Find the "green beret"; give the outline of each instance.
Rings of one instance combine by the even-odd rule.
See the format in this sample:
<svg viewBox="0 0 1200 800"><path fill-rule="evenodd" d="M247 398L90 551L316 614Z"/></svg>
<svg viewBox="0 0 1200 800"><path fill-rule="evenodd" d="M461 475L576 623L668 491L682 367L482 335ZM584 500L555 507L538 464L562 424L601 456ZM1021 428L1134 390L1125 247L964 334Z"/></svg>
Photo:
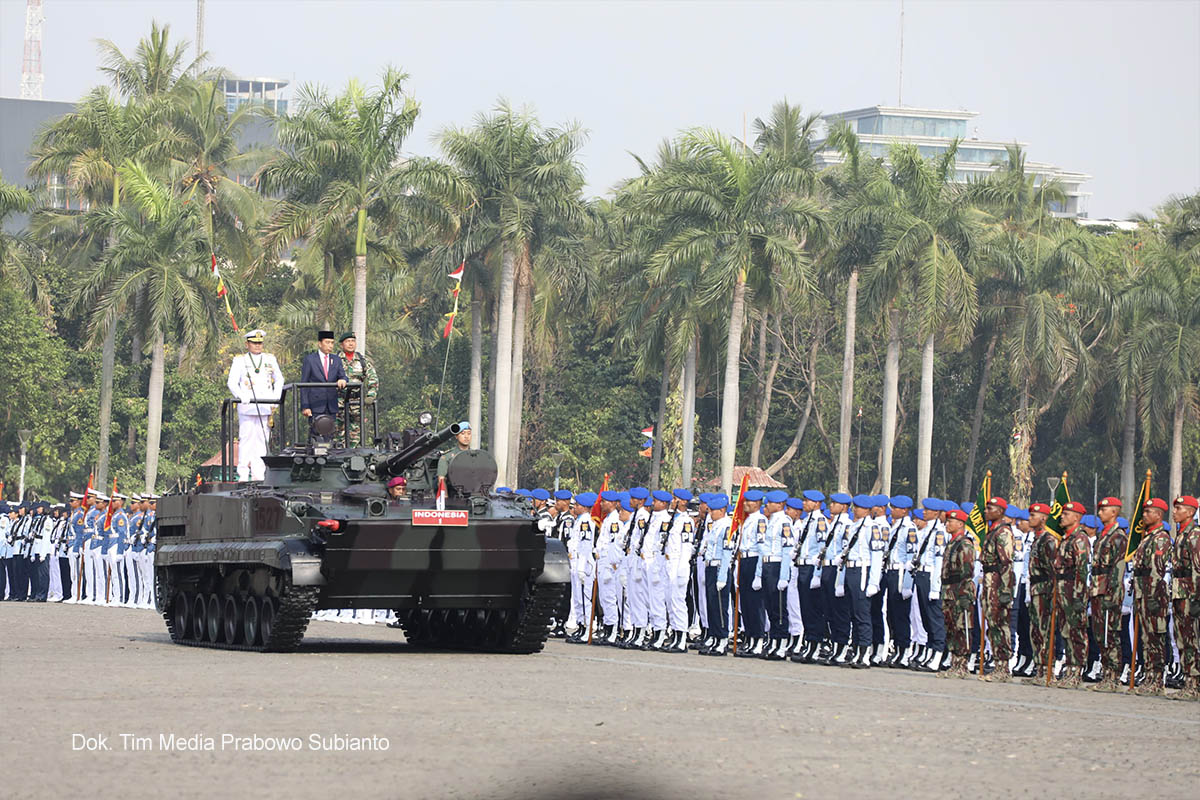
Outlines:
<svg viewBox="0 0 1200 800"><path fill-rule="evenodd" d="M343 342L347 339L356 339L355 332L349 331L342 334L339 340L339 344Z"/></svg>

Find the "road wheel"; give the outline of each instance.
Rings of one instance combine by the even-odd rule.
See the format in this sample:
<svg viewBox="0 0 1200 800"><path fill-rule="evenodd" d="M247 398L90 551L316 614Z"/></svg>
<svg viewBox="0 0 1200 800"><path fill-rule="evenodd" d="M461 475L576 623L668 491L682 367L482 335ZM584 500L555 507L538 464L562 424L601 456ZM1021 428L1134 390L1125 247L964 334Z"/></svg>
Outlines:
<svg viewBox="0 0 1200 800"><path fill-rule="evenodd" d="M207 638L209 642L216 643L220 643L223 632L222 610L223 606L220 596L215 593L208 596L206 615L207 629Z"/></svg>
<svg viewBox="0 0 1200 800"><path fill-rule="evenodd" d="M191 599L186 592L181 590L176 593L174 600L173 615L174 629L177 639L191 639Z"/></svg>
<svg viewBox="0 0 1200 800"><path fill-rule="evenodd" d="M267 647L272 637L275 612L275 606L274 602L270 596L264 596L261 601L259 625L262 645Z"/></svg>
<svg viewBox="0 0 1200 800"><path fill-rule="evenodd" d="M192 637L197 641L205 642L207 631L207 598L203 594L197 593L192 602Z"/></svg>
<svg viewBox="0 0 1200 800"><path fill-rule="evenodd" d="M241 644L244 626L243 611L243 606L234 595L226 595L223 604L224 608L223 612L224 632L225 642L229 644Z"/></svg>
<svg viewBox="0 0 1200 800"><path fill-rule="evenodd" d="M260 634L260 605L258 599L251 594L245 601L243 611L244 615L243 626L244 643L252 647L261 643Z"/></svg>

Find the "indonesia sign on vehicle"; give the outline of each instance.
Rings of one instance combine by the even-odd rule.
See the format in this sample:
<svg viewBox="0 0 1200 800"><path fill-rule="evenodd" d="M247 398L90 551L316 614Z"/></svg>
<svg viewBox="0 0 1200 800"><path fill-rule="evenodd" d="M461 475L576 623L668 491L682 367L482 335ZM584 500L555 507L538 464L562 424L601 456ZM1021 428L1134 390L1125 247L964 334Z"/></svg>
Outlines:
<svg viewBox="0 0 1200 800"><path fill-rule="evenodd" d="M469 512L464 509L439 510L433 509L412 509L412 524L430 526L455 526L464 527L469 524Z"/></svg>

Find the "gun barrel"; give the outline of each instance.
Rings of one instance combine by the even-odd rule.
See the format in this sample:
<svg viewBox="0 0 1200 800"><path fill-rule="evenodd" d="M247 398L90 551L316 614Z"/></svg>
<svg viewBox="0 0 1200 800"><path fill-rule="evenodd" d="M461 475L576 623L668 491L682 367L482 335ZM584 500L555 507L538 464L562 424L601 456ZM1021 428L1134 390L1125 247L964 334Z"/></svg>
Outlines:
<svg viewBox="0 0 1200 800"><path fill-rule="evenodd" d="M382 478L386 479L401 474L420 459L462 431L461 426L456 422L436 432L428 432L419 437L406 448L380 462L377 468L377 474Z"/></svg>

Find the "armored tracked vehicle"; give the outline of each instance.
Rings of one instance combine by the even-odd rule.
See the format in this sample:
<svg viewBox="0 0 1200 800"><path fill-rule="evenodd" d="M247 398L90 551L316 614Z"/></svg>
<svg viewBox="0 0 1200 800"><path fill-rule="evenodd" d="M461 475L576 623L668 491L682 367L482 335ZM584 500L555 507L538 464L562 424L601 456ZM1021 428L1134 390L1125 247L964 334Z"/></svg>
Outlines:
<svg viewBox="0 0 1200 800"><path fill-rule="evenodd" d="M232 438L237 400L226 400L222 410L222 480L201 485L186 493L164 496L159 502L155 571L158 607L174 642L194 646L276 652L296 649L315 609L395 609L409 643L420 646L512 653L535 653L543 648L552 615L560 606L569 582L568 558L562 544L539 533L522 499L493 493L497 464L487 451L467 450L446 459L439 481L439 448L459 432L457 424L433 431L418 426L380 440L375 409L347 396L347 405L357 402L358 420L373 433L373 447L342 448L350 422L322 416L302 427L297 405L299 389L336 385L303 383L285 386L271 431L264 481L232 483ZM385 483L395 475L407 478L406 496L389 497Z"/></svg>

